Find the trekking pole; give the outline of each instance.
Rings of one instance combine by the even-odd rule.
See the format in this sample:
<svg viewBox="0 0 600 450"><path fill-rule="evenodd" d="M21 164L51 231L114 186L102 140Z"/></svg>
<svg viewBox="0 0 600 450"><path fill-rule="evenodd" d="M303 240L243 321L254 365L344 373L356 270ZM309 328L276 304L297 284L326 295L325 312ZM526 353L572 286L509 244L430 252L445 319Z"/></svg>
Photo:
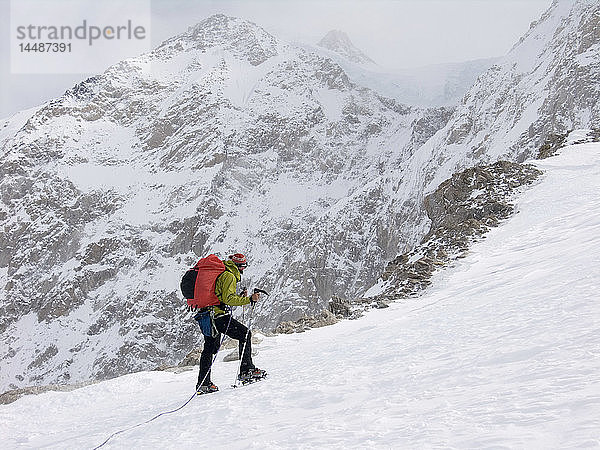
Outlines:
<svg viewBox="0 0 600 450"><path fill-rule="evenodd" d="M242 308L242 322L245 322L245 317L246 305L243 305ZM241 295L243 296L247 296L247 289L245 286L242 290Z"/></svg>
<svg viewBox="0 0 600 450"><path fill-rule="evenodd" d="M251 308L249 316L249 321L245 338L241 353L239 355L240 362L238 366L238 369L233 387L237 387L238 383L238 376L240 373L241 368L242 360L248 340L248 335L250 334L256 302L251 302ZM255 288L253 293L258 293L262 294L269 295L266 291L261 289ZM239 352L239 346L238 349Z"/></svg>
<svg viewBox="0 0 600 450"><path fill-rule="evenodd" d="M249 316L249 321L246 334L242 348L242 349L239 355L240 362L239 363L237 372L235 376L235 380L233 386L233 387L237 387L239 381L238 376L240 374L243 357L247 343L248 339L248 335L250 334L252 320L255 306L256 302L252 302L252 304ZM238 349L239 352L239 346Z"/></svg>

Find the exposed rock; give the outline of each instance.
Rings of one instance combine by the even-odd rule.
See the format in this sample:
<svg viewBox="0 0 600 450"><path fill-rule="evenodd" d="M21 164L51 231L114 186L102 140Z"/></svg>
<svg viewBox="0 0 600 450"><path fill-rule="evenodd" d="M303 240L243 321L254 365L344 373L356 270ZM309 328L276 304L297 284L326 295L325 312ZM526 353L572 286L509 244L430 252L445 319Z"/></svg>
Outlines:
<svg viewBox="0 0 600 450"><path fill-rule="evenodd" d="M592 142L600 142L600 129L592 129L590 130L576 130L578 131L571 130L562 134L552 135L549 138L542 146L538 152L537 159L544 159L556 155L559 149L566 145L571 144L571 145Z"/></svg>
<svg viewBox="0 0 600 450"><path fill-rule="evenodd" d="M537 155L537 159L544 159L550 157L555 156L560 148L563 147L570 132L566 132L561 134L550 134L540 148Z"/></svg>
<svg viewBox="0 0 600 450"><path fill-rule="evenodd" d="M239 353L239 347L235 347L231 352L224 356L222 360L225 362L238 361L240 360ZM256 356L258 353L257 349L254 346L252 349L252 356Z"/></svg>
<svg viewBox="0 0 600 450"><path fill-rule="evenodd" d="M224 362L239 360L239 341L226 337L221 346L219 351L233 349L230 353L223 357ZM202 347L197 347L187 354L185 358L179 363L178 367L195 366L199 364L202 351ZM263 341L262 334L255 331L252 332L252 343L253 347L252 352L253 356L258 354L257 346Z"/></svg>
<svg viewBox="0 0 600 450"><path fill-rule="evenodd" d="M438 108L428 108L423 116L414 122L411 138L411 144L412 148L416 149L424 143L447 124L456 108L452 107L442 107Z"/></svg>
<svg viewBox="0 0 600 450"><path fill-rule="evenodd" d="M343 298L333 295L329 303L329 310L335 317L340 318L345 318L349 317L352 313L351 303Z"/></svg>
<svg viewBox="0 0 600 450"><path fill-rule="evenodd" d="M178 366L182 367L189 366L195 366L199 364L200 358L202 351L202 347L197 347L199 348L195 348L187 354L185 358L180 362Z"/></svg>
<svg viewBox="0 0 600 450"><path fill-rule="evenodd" d="M390 262L381 277L381 282L385 287L382 293L371 299L363 299L353 302L364 307L376 307L377 302L388 302L419 295L430 284L433 273L448 265L451 261L465 256L471 243L485 234L491 227L496 226L514 212L514 205L510 203L510 199L520 187L533 183L543 173L531 165L501 161L488 166L477 166L455 174L443 183L431 194L425 198L425 208L431 221L431 228L420 244L411 251L400 255Z"/></svg>
<svg viewBox="0 0 600 450"><path fill-rule="evenodd" d="M355 63L365 63L376 64L370 58L357 48L353 44L347 34L339 30L331 30L319 41L317 45L337 53Z"/></svg>
<svg viewBox="0 0 600 450"><path fill-rule="evenodd" d="M320 313L313 316L306 316L294 321L288 321L280 323L273 331L274 333L285 334L289 334L303 332L312 328L317 328L334 324L338 322L338 320L333 313L328 310L324 310Z"/></svg>
<svg viewBox="0 0 600 450"><path fill-rule="evenodd" d="M97 383L97 381L91 381L74 384L66 385L59 385L31 386L7 391L1 394L0 395L0 404L8 404L13 402L25 395L38 394L50 391L54 391L69 392L82 387Z"/></svg>

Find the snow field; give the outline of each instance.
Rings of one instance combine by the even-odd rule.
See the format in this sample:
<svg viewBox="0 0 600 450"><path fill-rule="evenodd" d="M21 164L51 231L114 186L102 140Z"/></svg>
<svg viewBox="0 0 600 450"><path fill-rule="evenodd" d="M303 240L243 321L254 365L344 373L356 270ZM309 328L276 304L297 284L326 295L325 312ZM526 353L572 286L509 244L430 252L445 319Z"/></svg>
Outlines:
<svg viewBox="0 0 600 450"><path fill-rule="evenodd" d="M268 380L234 390L230 388L238 365L217 360L211 379L222 388L220 393L195 398L179 412L163 416L113 437L103 448L268 448L600 448L600 309L598 305L600 276L600 143L576 145L563 150L560 156L534 163L547 171L540 183L522 193L517 201L517 214L474 245L469 255L435 278L433 287L421 297L368 313L364 318L302 333L265 338L254 363L270 372ZM3 448L92 448L103 442L111 433L146 421L157 414L180 406L192 395L197 375L197 369L183 373L149 372L136 373L69 392L53 392L23 398L12 404L0 406L0 438ZM190 337L190 349L200 340L199 334Z"/></svg>

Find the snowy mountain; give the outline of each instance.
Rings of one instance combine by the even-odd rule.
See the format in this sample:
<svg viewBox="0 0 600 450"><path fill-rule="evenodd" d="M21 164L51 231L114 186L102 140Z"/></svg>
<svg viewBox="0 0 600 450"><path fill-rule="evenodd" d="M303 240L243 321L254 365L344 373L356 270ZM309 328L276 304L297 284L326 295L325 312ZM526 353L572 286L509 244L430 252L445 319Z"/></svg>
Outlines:
<svg viewBox="0 0 600 450"><path fill-rule="evenodd" d="M337 53L347 60L358 64L375 65L376 63L354 45L346 33L339 30L330 30L317 44L317 45L333 52Z"/></svg>
<svg viewBox="0 0 600 450"><path fill-rule="evenodd" d="M479 78L477 82L464 98L453 117L446 126L429 145L440 158L447 159L447 155L463 154L474 161L502 158L523 160L535 154L538 148L554 136L578 128L600 128L600 33L598 25L600 18L600 4L594 0L562 1L556 0L551 7L530 29L505 57Z"/></svg>
<svg viewBox="0 0 600 450"><path fill-rule="evenodd" d="M422 200L453 173L484 162L523 159L554 133L574 127L591 128L598 124L597 65L597 4L583 0L576 2L556 2L502 62L482 76L457 109L423 109L402 105L352 81L346 71L329 57L281 41L248 21L216 15L160 45L151 53L122 62L72 88L61 97L39 108L0 122L0 174L0 328L2 344L0 382L2 389L54 382L70 382L102 378L180 361L198 342L199 333L183 312L178 287L181 274L201 256L213 251L223 257L236 250L249 254L250 264L244 284L264 288L272 293L258 311L256 324L268 330L281 322L321 312L333 296L352 299L361 295L378 279L389 261L418 243L431 226Z"/></svg>
<svg viewBox="0 0 600 450"><path fill-rule="evenodd" d="M437 275L426 295L371 312L360 320L344 322L298 335L281 335L264 339L254 361L271 372L265 381L235 390L230 388L237 365L217 359L212 378L222 391L194 399L174 413L158 416L181 407L193 393L197 372L140 372L68 392L54 392L24 397L0 408L0 438L5 448L93 448L112 436L103 448L368 448L592 448L600 445L600 359L596 357L600 346L598 292L600 248L600 143L569 146L556 157L534 163L545 173L540 183L522 193L515 202L519 213L495 229L450 270Z"/></svg>
<svg viewBox="0 0 600 450"><path fill-rule="evenodd" d="M417 150L399 176L395 188L400 195L397 201L410 200L422 205L426 195L432 192L445 180L455 173L478 164L494 162L499 160L520 161L536 155L540 148L551 144L556 138L573 129L600 129L600 93L599 89L600 39L597 23L600 16L600 4L589 0L572 1L556 1L502 60L481 76L456 109L444 127ZM411 196L402 195L410 192Z"/></svg>
<svg viewBox="0 0 600 450"><path fill-rule="evenodd" d="M28 116L21 115L5 122L2 149L0 285L4 286L0 321L3 343L1 383L3 387L51 381L74 382L93 376L101 378L181 360L197 337L195 324L184 319L178 287L181 274L201 256L213 251L223 257L237 250L248 254L252 260L246 283L267 289L272 294L258 322L266 327L322 309L334 291L345 296L366 289L377 276L386 259L395 254L404 217L389 218L389 205L394 193L384 187L384 175L399 165L416 145L428 139L449 117L401 105L350 82L343 70L331 60L284 43L250 22L216 15L162 44L152 52L123 62L83 82ZM411 127L420 120L427 120L427 126Z"/></svg>
<svg viewBox="0 0 600 450"><path fill-rule="evenodd" d="M340 65L352 81L362 86L368 87L386 97L394 99L400 103L425 108L454 107L474 84L478 77L491 67L500 58L491 58L455 63L438 64L421 67L398 70L391 72L380 66L373 61L353 44L345 33L341 31L330 31L316 46L302 45L306 50L318 53L333 60Z"/></svg>

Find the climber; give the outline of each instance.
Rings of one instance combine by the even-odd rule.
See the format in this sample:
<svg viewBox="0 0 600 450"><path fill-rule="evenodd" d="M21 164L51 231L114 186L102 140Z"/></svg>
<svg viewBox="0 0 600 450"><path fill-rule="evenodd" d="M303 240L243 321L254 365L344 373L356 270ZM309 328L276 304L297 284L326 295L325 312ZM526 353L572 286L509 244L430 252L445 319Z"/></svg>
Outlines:
<svg viewBox="0 0 600 450"><path fill-rule="evenodd" d="M245 289L240 296L236 294L237 283L241 280L241 276L247 265L246 257L239 252L230 256L228 260L222 260L225 270L217 276L214 291L220 303L218 305L208 306L211 310L212 323L210 328L212 332L203 329L204 339L204 346L201 354L198 380L196 390L198 394L203 394L218 391L218 387L211 381L211 368L213 357L218 352L221 340L221 333L239 341L239 352L241 360L238 378L243 383L266 377L266 372L255 367L252 360L251 331L231 315L231 307L244 305L257 302L261 294L257 292L248 297ZM201 312L197 313L195 317L202 329L200 314L206 314L206 308ZM198 280L202 277L202 271L198 271Z"/></svg>

